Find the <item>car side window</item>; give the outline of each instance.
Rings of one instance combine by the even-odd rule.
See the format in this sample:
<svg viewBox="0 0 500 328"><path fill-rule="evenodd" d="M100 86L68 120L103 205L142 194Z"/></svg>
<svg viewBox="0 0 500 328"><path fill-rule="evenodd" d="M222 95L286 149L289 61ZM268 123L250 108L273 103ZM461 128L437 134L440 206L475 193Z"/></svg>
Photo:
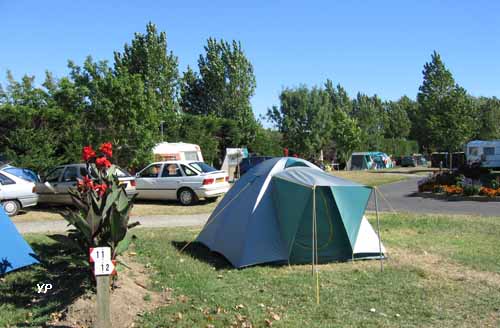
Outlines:
<svg viewBox="0 0 500 328"><path fill-rule="evenodd" d="M3 185L8 185L15 184L15 181L14 181L6 176L0 173L0 184Z"/></svg>
<svg viewBox="0 0 500 328"><path fill-rule="evenodd" d="M87 176L87 171L86 167L80 167L80 176L82 177Z"/></svg>
<svg viewBox="0 0 500 328"><path fill-rule="evenodd" d="M147 178L154 178L158 177L158 173L159 173L161 168L161 164L153 164L155 165L151 165L145 169L140 173L140 177Z"/></svg>
<svg viewBox="0 0 500 328"><path fill-rule="evenodd" d="M181 165L182 169L184 172L186 176L195 176L198 174L195 171L184 165Z"/></svg>
<svg viewBox="0 0 500 328"><path fill-rule="evenodd" d="M67 167L63 175L63 182L72 182L77 180L78 172L78 168L73 166L69 166L71 167Z"/></svg>
<svg viewBox="0 0 500 328"><path fill-rule="evenodd" d="M182 174L177 164L165 164L162 173L161 177L181 177L182 175Z"/></svg>
<svg viewBox="0 0 500 328"><path fill-rule="evenodd" d="M45 180L45 181L50 182L58 182L61 174L64 169L64 167L60 167L51 171L47 176Z"/></svg>

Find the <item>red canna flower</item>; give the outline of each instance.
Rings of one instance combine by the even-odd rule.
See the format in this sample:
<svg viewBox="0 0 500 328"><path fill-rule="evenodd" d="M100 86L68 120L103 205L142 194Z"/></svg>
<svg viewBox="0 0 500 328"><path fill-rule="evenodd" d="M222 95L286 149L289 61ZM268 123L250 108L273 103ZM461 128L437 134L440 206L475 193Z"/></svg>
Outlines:
<svg viewBox="0 0 500 328"><path fill-rule="evenodd" d="M99 196L102 197L103 197L108 187L105 183L101 184L96 184L93 189L98 192Z"/></svg>
<svg viewBox="0 0 500 328"><path fill-rule="evenodd" d="M83 160L87 162L88 161L96 156L96 154L94 150L93 150L91 146L84 146L82 152L82 156Z"/></svg>
<svg viewBox="0 0 500 328"><path fill-rule="evenodd" d="M97 167L102 168L104 167L109 168L111 166L111 162L105 157L99 157L101 158L97 158L95 162L97 166Z"/></svg>
<svg viewBox="0 0 500 328"><path fill-rule="evenodd" d="M109 142L101 144L101 145L99 149L106 157L111 158L112 156L112 144Z"/></svg>

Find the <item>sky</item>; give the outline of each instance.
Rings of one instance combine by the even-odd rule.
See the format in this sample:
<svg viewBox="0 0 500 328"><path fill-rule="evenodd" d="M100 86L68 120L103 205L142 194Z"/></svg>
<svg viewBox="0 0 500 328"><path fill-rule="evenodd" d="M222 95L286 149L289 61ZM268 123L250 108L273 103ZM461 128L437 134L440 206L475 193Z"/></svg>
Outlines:
<svg viewBox="0 0 500 328"><path fill-rule="evenodd" d="M257 83L257 87L252 103L256 115L264 114L272 105L279 105L279 94L284 88L302 85L320 86L328 79L345 87L351 97L360 91L370 95L376 94L385 100L395 100L404 95L415 98L422 80L422 69L434 50L438 51L457 82L475 96L500 96L500 1L371 1L292 1L234 1L134 1L116 0L14 1L0 0L0 83L5 86L7 70L11 70L17 80L25 74L35 75L41 84L46 70L53 72L56 77L67 75L67 60L82 64L86 56L90 55L96 60L113 60L113 51L122 50L125 43L130 43L135 32L144 32L146 24L150 21L167 33L168 48L179 58L179 68L182 73L188 66L195 67L208 37L240 41L247 56L253 65Z"/></svg>

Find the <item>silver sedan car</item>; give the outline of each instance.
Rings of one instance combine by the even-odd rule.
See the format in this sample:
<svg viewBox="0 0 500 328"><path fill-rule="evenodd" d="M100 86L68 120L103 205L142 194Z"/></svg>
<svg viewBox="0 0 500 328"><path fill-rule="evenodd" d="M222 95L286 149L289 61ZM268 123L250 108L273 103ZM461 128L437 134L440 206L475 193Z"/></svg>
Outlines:
<svg viewBox="0 0 500 328"><path fill-rule="evenodd" d="M36 192L39 196L38 203L63 204L70 205L73 203L69 192L69 188L76 187L78 179L83 179L87 174L86 164L80 163L82 164L71 164L59 166L52 169L43 180L42 182L36 183ZM118 178L121 184L125 185L125 189L127 196L131 197L136 194L137 194L135 178L122 169L117 167L117 171Z"/></svg>

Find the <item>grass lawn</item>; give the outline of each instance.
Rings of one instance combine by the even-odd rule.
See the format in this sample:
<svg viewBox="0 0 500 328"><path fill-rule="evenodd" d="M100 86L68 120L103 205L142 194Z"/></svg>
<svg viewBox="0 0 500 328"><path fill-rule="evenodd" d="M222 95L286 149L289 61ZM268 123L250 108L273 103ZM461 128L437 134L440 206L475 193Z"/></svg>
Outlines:
<svg viewBox="0 0 500 328"><path fill-rule="evenodd" d="M372 186L377 186L404 180L408 178L407 174L395 173L381 173L378 171L333 171L329 173L336 176L354 181L365 185Z"/></svg>
<svg viewBox="0 0 500 328"><path fill-rule="evenodd" d="M174 287L174 295L187 295L188 301L175 303L144 316L139 325L143 327L169 327L175 322L175 327L205 327L209 324L224 328L235 322L249 321L255 326L263 326L276 314L281 320L273 322L272 327L493 327L500 326L500 257L498 253L498 237L500 233L500 218L478 218L445 216L397 215L384 214L381 221L384 242L390 253L382 274L377 261L329 264L320 266L321 306L316 306L310 266L275 267L261 266L238 270L231 269L221 258L207 252L203 247L193 246L180 255L177 249L183 242L193 239L198 231L185 229L158 230L141 232L137 250L158 272L154 278L158 286ZM182 320L176 321L177 312L182 314Z"/></svg>
<svg viewBox="0 0 500 328"><path fill-rule="evenodd" d="M266 327L266 319L275 327L498 327L500 323L500 260L498 244L500 233L500 218L486 218L459 216L433 216L402 214L382 214L381 219L383 241L389 252L389 258L384 264L384 273L380 272L379 261L360 261L352 263L334 263L320 265L321 305L316 306L310 266L260 266L237 270L231 268L222 258L193 243L181 254L178 249L196 236L200 228L151 229L137 230L136 259L155 269L152 289L172 288L172 303L138 318L137 327L228 327L236 323L239 328L250 321L254 327ZM48 320L52 312L58 311L89 288L88 277L77 267L80 259L71 257L59 245L40 235L28 235L27 238L44 262L44 266L37 266L8 275L0 283L0 328L10 325L37 326ZM35 293L36 283L49 282L54 285L54 294L44 297Z"/></svg>

